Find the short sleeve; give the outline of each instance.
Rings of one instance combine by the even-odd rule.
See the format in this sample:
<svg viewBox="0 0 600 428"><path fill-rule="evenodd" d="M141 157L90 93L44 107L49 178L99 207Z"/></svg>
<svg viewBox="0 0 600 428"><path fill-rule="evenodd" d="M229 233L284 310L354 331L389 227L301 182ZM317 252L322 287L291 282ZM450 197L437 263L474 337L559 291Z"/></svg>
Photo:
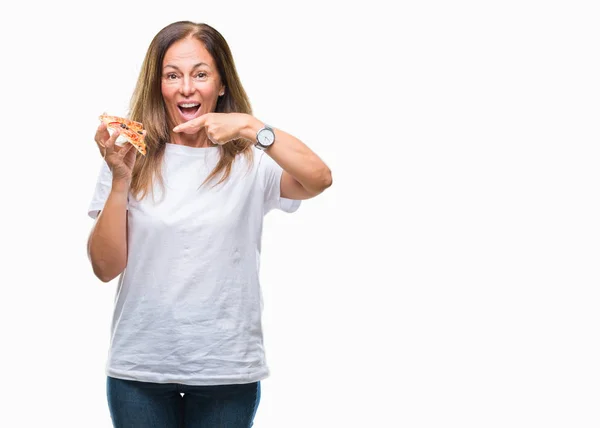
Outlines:
<svg viewBox="0 0 600 428"><path fill-rule="evenodd" d="M258 150L256 152L259 157L258 162L258 172L264 191L264 214L274 209L278 209L288 213L293 213L300 207L301 201L289 199L281 197L281 180L283 169L269 156L262 151Z"/></svg>
<svg viewBox="0 0 600 428"><path fill-rule="evenodd" d="M112 185L112 174L106 162L102 160L102 165L99 173L94 192L88 208L88 216L95 220L103 208L105 203L109 196Z"/></svg>

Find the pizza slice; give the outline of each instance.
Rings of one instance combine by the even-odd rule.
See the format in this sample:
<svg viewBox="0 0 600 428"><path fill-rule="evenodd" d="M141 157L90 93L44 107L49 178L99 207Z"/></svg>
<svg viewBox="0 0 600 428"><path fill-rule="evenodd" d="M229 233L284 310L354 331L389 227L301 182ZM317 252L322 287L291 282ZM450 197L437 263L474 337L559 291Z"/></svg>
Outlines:
<svg viewBox="0 0 600 428"><path fill-rule="evenodd" d="M103 114L99 117L101 121L105 123L109 129L120 131L120 136L122 136L136 148L142 155L146 155L146 145L144 141L145 135L145 131L142 123L136 122L125 118Z"/></svg>

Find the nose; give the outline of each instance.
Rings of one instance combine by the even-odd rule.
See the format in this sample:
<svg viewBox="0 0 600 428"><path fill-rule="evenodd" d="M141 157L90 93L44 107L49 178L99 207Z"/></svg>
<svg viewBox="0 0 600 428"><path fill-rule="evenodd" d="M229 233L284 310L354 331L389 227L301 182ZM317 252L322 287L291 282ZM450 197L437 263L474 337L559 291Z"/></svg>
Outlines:
<svg viewBox="0 0 600 428"><path fill-rule="evenodd" d="M193 85L193 83L190 77L189 76L185 76L181 81L180 87L179 89L180 93L184 96L191 96L193 93L195 89Z"/></svg>

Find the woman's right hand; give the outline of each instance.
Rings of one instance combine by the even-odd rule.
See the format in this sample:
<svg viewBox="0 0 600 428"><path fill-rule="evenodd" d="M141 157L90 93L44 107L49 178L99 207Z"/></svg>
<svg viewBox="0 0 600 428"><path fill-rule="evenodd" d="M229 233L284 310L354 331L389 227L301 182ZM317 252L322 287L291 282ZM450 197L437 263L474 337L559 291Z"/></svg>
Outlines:
<svg viewBox="0 0 600 428"><path fill-rule="evenodd" d="M132 173L136 158L136 151L131 143L127 142L122 147L115 144L120 133L117 129L111 136L108 131L105 123L101 123L98 128L95 137L96 142L101 154L112 172L113 179L113 183L117 182L122 183L128 187L131 181Z"/></svg>

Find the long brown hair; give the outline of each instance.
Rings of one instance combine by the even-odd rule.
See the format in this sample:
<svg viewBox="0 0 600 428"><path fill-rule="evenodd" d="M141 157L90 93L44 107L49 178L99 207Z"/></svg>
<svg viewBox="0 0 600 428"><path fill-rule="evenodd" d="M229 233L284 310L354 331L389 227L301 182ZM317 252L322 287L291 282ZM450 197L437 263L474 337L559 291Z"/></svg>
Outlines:
<svg viewBox="0 0 600 428"><path fill-rule="evenodd" d="M147 153L145 157L138 153L132 175L131 192L135 197L141 199L152 189L155 178L164 187L161 167L166 145L169 139L169 128L161 88L162 64L166 52L173 43L188 37L194 37L203 44L214 60L222 83L226 89L224 95L218 98L215 112L229 113L234 112L252 114L251 104L239 78L230 49L225 39L217 30L206 24L187 21L179 21L168 25L158 32L149 45L130 103L130 119L143 123L146 130L145 140L147 147ZM216 185L221 183L229 177L233 163L238 154L243 154L252 160L252 143L243 139L237 139L220 146L220 159L203 184L221 175Z"/></svg>

